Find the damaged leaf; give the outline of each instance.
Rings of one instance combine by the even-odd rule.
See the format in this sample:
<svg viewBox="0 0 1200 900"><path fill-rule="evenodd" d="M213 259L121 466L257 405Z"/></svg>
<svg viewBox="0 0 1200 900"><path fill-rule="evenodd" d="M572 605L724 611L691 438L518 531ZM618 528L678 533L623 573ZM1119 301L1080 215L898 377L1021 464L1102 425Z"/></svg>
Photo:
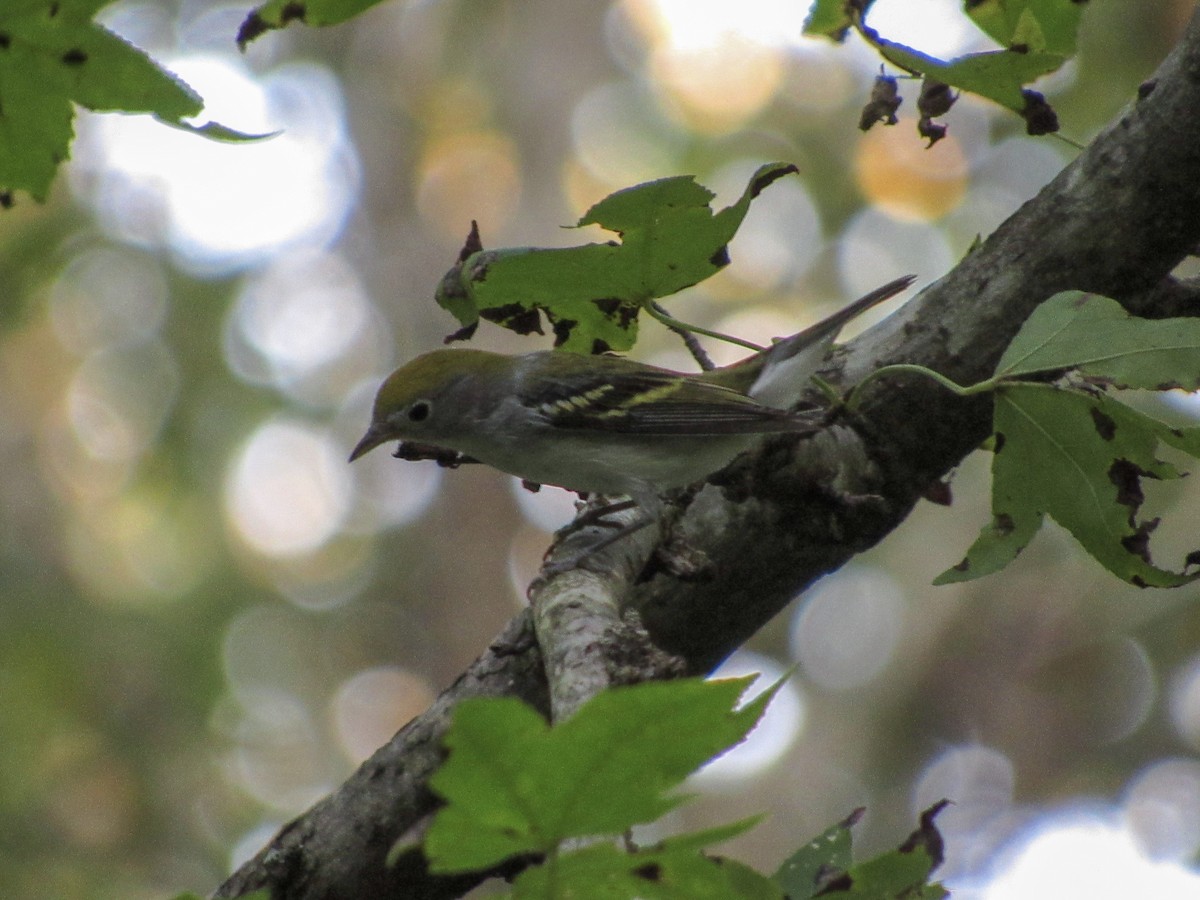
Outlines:
<svg viewBox="0 0 1200 900"><path fill-rule="evenodd" d="M964 6L967 16L1000 47L945 60L889 39L867 23L872 3L868 0L851 3L844 0L816 0L805 24L805 34L822 35L840 43L852 27L888 62L911 75L924 77L918 132L932 144L944 137L946 126L934 120L948 112L955 89L971 92L1007 107L1025 120L1027 133L1038 136L1059 130L1057 116L1043 95L1027 87L1041 77L1060 68L1075 53L1083 3L1070 0L973 0ZM880 103L880 81L864 112L859 126L865 129L878 120L894 124L888 117L886 105ZM896 97L891 112L899 105Z"/></svg>
<svg viewBox="0 0 1200 900"><path fill-rule="evenodd" d="M929 880L932 873L943 861L944 840L934 820L950 801L942 800L921 813L919 827L895 850L853 865L849 864L850 840L849 826L854 818L830 830L799 851L797 855L808 854L804 864L788 872L788 863L775 876L792 900L820 897L878 900L885 898L907 898L911 900L939 900L949 895L942 886ZM829 851L829 860L820 865L815 856L822 846Z"/></svg>
<svg viewBox="0 0 1200 900"><path fill-rule="evenodd" d="M37 200L44 200L59 164L68 158L73 131L74 103L90 109L151 113L171 123L199 114L203 105L197 94L135 47L91 19L104 3L99 0L31 0L10 4L0 14L0 187L7 192L25 190Z"/></svg>
<svg viewBox="0 0 1200 900"><path fill-rule="evenodd" d="M823 36L840 43L844 38L854 21L844 0L814 0L805 21L803 31L805 35Z"/></svg>
<svg viewBox="0 0 1200 900"><path fill-rule="evenodd" d="M555 334L556 346L579 353L630 349L636 338L639 312L650 302L682 290L715 274L729 262L727 245L737 231L755 197L778 178L797 171L793 164L775 163L758 168L737 203L715 212L709 204L714 195L690 176L665 178L616 192L593 206L577 223L578 227L595 224L620 236L620 242L594 243L566 248L512 248L469 252L442 279L437 294L438 303L468 328L482 317L522 332L539 330L543 314Z"/></svg>
<svg viewBox="0 0 1200 900"><path fill-rule="evenodd" d="M1057 130L1057 122L1053 117L1053 111L1044 100L1036 106L1039 113L1036 122L1031 114L1026 114L1035 97L1042 98L1036 92L1027 90L1024 86L1061 67L1068 57L1060 53L1012 48L971 54L944 61L902 44L880 39L877 44L884 57L902 68L958 89L971 92L1000 104L1026 117L1028 134L1042 134Z"/></svg>
<svg viewBox="0 0 1200 900"><path fill-rule="evenodd" d="M1181 472L1156 456L1162 442L1194 456L1200 455L1200 428L1174 429L1101 393L1064 389L1041 383L1000 383L995 398L996 447L993 458L993 521L985 528L960 564L938 576L936 585L976 578L1004 567L1032 538L1047 513L1067 529L1097 561L1123 580L1139 586L1174 587L1200 578L1200 571L1175 571L1154 565L1148 542L1158 520L1140 518L1143 480L1180 478Z"/></svg>
<svg viewBox="0 0 1200 900"><path fill-rule="evenodd" d="M898 89L897 79L891 76L879 75L875 80L869 100L860 113L859 129L866 131L879 121L887 125L895 125L899 121L896 114L902 102Z"/></svg>
<svg viewBox="0 0 1200 900"><path fill-rule="evenodd" d="M247 44L268 31L282 28L295 20L310 26L326 26L341 23L379 3L382 0L270 0L253 10L241 24L236 37L239 48L244 51Z"/></svg>
<svg viewBox="0 0 1200 900"><path fill-rule="evenodd" d="M852 836L851 829L862 817L866 807L860 807L852 812L846 819L830 828L794 852L779 868L773 877L789 896L797 898L810 897L824 887L830 877L849 869L852 864Z"/></svg>
<svg viewBox="0 0 1200 900"><path fill-rule="evenodd" d="M23 0L0 5L0 207L12 206L15 191L25 191L38 201L45 201L58 166L69 158L76 104L90 110L148 114L165 124L215 140L233 142L257 140L271 135L248 135L214 122L196 124L188 120L202 113L203 103L198 94L139 49L92 19L109 0Z"/></svg>

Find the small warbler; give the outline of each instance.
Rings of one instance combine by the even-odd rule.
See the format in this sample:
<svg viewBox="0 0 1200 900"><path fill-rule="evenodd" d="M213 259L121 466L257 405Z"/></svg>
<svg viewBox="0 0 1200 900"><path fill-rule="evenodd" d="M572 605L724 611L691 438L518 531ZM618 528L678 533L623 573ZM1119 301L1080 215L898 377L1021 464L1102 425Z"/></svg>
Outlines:
<svg viewBox="0 0 1200 900"><path fill-rule="evenodd" d="M415 442L457 452L533 483L556 485L576 492L629 497L649 515L660 507L659 494L665 490L694 483L722 468L764 433L814 433L812 421L788 410L799 400L841 327L857 315L907 288L916 276L906 276L880 287L822 321L733 365L693 374L680 373L615 356L588 356L548 350L515 356L470 349L439 350L422 355L393 372L378 390L369 428L350 454L350 461L391 440Z"/></svg>

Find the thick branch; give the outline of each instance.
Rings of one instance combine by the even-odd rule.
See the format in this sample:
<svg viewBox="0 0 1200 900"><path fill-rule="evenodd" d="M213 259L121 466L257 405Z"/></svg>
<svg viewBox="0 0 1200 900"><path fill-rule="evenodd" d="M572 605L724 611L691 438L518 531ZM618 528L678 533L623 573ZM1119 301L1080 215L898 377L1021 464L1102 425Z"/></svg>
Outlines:
<svg viewBox="0 0 1200 900"><path fill-rule="evenodd" d="M484 653L426 712L412 721L366 761L339 789L282 829L257 856L244 865L217 890L215 897L236 897L269 886L273 898L411 898L459 896L480 878L430 877L420 851L405 852L392 867L384 862L397 841L418 840L439 803L428 787L429 777L443 759L442 742L453 706L466 697L516 695L549 716L549 702L541 658L527 611L515 617Z"/></svg>
<svg viewBox="0 0 1200 900"><path fill-rule="evenodd" d="M1180 314L1179 291L1156 288L1200 241L1200 15L1195 17L1182 42L1139 93L1140 99L1040 193L940 282L844 350L826 375L837 383L850 384L883 364L918 362L965 384L988 376L1004 347L1037 304L1060 289L1080 288L1127 300L1141 312ZM900 523L930 484L946 474L988 434L989 402L956 400L931 383L900 376L872 387L860 414L808 442L770 441L690 498L675 531L711 561L698 578L684 579L661 566L635 589L631 600L660 647L683 656L692 671L704 672L739 645L811 582L877 542ZM393 842L419 825L436 805L426 781L438 760L448 711L462 696L505 693L523 697L548 713L547 690L527 617L522 616L431 710L400 732L335 793L288 826L219 890L227 898L268 885L276 898L451 897L462 893L465 882L428 877L415 852L387 870L382 859ZM841 484L814 478L835 462Z"/></svg>
<svg viewBox="0 0 1200 900"><path fill-rule="evenodd" d="M644 566L657 538L657 529L646 527L587 555L585 563L549 579L537 579L529 593L534 625L550 689L552 721L563 721L592 697L611 686L659 679L683 673L683 662L658 651L638 619L624 614L621 607L634 579ZM572 533L557 545L550 564L576 555L606 536L605 529L628 527L646 513L635 508L605 515L605 526L594 525Z"/></svg>

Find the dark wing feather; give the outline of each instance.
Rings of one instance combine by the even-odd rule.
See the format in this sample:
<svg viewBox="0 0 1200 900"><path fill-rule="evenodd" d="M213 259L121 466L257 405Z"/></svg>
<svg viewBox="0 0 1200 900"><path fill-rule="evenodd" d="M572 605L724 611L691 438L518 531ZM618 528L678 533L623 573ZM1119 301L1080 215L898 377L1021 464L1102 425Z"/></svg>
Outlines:
<svg viewBox="0 0 1200 900"><path fill-rule="evenodd" d="M573 402L569 397L543 406L542 411L555 428L595 430L626 434L692 436L790 432L804 433L816 430L810 422L792 413L763 405L735 389L714 383L689 379L681 380L673 373L640 367L627 372L614 369L589 389L575 392Z"/></svg>

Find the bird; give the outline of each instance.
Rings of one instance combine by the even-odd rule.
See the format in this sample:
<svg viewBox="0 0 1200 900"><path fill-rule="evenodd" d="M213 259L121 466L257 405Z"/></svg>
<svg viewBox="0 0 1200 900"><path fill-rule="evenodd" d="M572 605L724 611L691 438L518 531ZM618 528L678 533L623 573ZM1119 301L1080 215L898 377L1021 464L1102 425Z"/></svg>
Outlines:
<svg viewBox="0 0 1200 900"><path fill-rule="evenodd" d="M376 393L369 427L349 455L351 463L380 445L396 440L460 454L530 482L608 498L627 497L651 518L661 507L662 492L698 482L720 470L764 434L808 434L818 430L811 417L792 412L844 323L909 287L916 276L905 276L883 285L817 323L734 364L696 373L682 373L613 355L584 355L552 350L510 355L475 349L440 349L421 355L389 374Z"/></svg>

